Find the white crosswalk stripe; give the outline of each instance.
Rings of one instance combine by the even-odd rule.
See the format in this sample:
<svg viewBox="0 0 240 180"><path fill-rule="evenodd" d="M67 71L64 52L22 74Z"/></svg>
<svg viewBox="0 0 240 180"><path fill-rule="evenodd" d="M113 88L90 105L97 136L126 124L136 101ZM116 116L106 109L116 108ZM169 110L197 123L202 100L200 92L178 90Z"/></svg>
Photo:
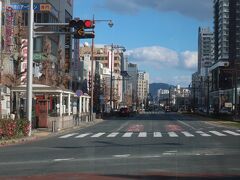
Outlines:
<svg viewBox="0 0 240 180"><path fill-rule="evenodd" d="M121 137L131 137L133 133L134 132L127 132Z"/></svg>
<svg viewBox="0 0 240 180"><path fill-rule="evenodd" d="M147 133L145 132L140 132L138 136L139 137L147 137Z"/></svg>
<svg viewBox="0 0 240 180"><path fill-rule="evenodd" d="M120 133L116 132L113 132L106 137L115 137Z"/></svg>
<svg viewBox="0 0 240 180"><path fill-rule="evenodd" d="M70 133L72 134L67 134L60 137L58 138L67 138L75 135L79 133Z"/></svg>
<svg viewBox="0 0 240 180"><path fill-rule="evenodd" d="M185 131L175 132L170 132L162 133L158 131L150 133L146 132L139 132L137 136L138 137L142 138L151 137L155 138L173 137L181 137L180 134L182 134L186 137L195 137L196 135L197 134L204 137L218 136L222 137L229 136L240 136L240 130L222 130L220 131L212 130L207 132L201 131L189 132ZM108 138L114 138L120 136L120 132L109 132L111 133L103 132L96 133L98 132L94 133L85 133L81 134L77 133L71 133L60 136L61 139L73 137L74 138L84 138L88 137L95 138L103 137ZM121 136L121 137L128 138L133 137L134 132L124 132Z"/></svg>
<svg viewBox="0 0 240 180"><path fill-rule="evenodd" d="M196 133L197 133L204 137L209 137L212 136L202 131L196 131Z"/></svg>
<svg viewBox="0 0 240 180"><path fill-rule="evenodd" d="M188 132L184 131L180 133L184 134L186 137L194 137L194 135Z"/></svg>
<svg viewBox="0 0 240 180"><path fill-rule="evenodd" d="M98 133L91 136L92 138L99 137L105 134L106 133L101 133L103 132L99 133Z"/></svg>
<svg viewBox="0 0 240 180"><path fill-rule="evenodd" d="M209 132L218 136L226 136L226 135L217 131L209 131Z"/></svg>
<svg viewBox="0 0 240 180"><path fill-rule="evenodd" d="M178 135L174 132L168 132L168 135L171 137L178 137Z"/></svg>
<svg viewBox="0 0 240 180"><path fill-rule="evenodd" d="M162 137L162 136L161 132L154 132L153 135L153 137Z"/></svg>
<svg viewBox="0 0 240 180"><path fill-rule="evenodd" d="M223 132L236 136L240 136L240 134L229 130L224 130Z"/></svg>
<svg viewBox="0 0 240 180"><path fill-rule="evenodd" d="M83 138L91 134L92 133L84 133L86 134L81 134L75 137L76 138Z"/></svg>

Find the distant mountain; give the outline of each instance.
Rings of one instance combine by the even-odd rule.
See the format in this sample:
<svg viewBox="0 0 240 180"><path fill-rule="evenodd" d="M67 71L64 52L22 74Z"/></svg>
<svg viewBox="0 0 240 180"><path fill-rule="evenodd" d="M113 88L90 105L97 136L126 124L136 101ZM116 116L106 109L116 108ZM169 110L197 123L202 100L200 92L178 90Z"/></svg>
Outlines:
<svg viewBox="0 0 240 180"><path fill-rule="evenodd" d="M165 83L153 83L149 85L149 89L151 89L149 91L154 98L155 96L156 98L157 94L158 89L170 89L168 88L173 86L174 85L170 85Z"/></svg>

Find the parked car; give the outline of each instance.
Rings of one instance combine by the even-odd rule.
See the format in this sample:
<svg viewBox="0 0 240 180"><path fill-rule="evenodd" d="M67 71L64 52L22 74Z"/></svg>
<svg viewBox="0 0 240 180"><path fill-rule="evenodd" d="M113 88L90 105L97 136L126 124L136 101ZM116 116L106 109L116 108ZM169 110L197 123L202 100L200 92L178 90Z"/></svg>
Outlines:
<svg viewBox="0 0 240 180"><path fill-rule="evenodd" d="M225 107L223 107L219 112L223 114L231 114L231 113L230 109L229 109Z"/></svg>
<svg viewBox="0 0 240 180"><path fill-rule="evenodd" d="M120 108L119 113L120 116L130 116L130 112L129 108L125 107L121 107L123 108Z"/></svg>

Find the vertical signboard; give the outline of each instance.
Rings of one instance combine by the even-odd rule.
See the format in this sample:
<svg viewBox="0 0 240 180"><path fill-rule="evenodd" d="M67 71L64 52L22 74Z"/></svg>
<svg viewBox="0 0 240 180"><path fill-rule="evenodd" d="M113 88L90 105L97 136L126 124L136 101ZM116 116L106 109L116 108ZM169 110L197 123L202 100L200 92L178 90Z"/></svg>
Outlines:
<svg viewBox="0 0 240 180"><path fill-rule="evenodd" d="M4 48L6 53L12 53L13 49L13 42L14 28L13 23L14 19L13 8L9 6L6 6L5 11L5 33L4 38L5 36L4 40L5 38Z"/></svg>
<svg viewBox="0 0 240 180"><path fill-rule="evenodd" d="M22 43L21 41L22 47L22 59L23 57L21 64L21 74L22 72L21 79L21 84L26 84L27 72L27 60L28 56L27 58L28 53L28 49L27 44L28 46L28 40L26 39L22 39Z"/></svg>

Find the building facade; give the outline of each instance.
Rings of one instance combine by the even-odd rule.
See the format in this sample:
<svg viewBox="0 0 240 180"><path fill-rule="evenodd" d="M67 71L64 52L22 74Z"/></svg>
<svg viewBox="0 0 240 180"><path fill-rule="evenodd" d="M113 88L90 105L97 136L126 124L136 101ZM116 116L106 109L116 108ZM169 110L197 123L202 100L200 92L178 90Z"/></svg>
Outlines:
<svg viewBox="0 0 240 180"><path fill-rule="evenodd" d="M129 63L128 64L128 68L127 72L129 75L130 76L128 81L128 85L132 86L131 87L132 92L131 93L133 107L134 105L135 107L138 100L137 92L138 84L137 80L138 78L138 68L137 64Z"/></svg>
<svg viewBox="0 0 240 180"><path fill-rule="evenodd" d="M137 95L139 104L141 104L140 108L141 107L144 108L147 102L146 102L148 97L149 91L149 74L145 72L138 72L137 85Z"/></svg>
<svg viewBox="0 0 240 180"><path fill-rule="evenodd" d="M214 0L214 63L210 68L212 75L212 88L210 103L214 107L216 112L218 112L222 109L227 107L230 111L234 110L239 103L239 91L240 81L238 80L240 75L239 73L240 51L240 0Z"/></svg>
<svg viewBox="0 0 240 180"><path fill-rule="evenodd" d="M1 36L1 64L2 68L1 75L1 84L10 88L22 85L26 85L27 77L26 70L27 72L28 30L28 24L29 2L28 0L23 0L19 1L15 0L3 0L3 7L1 17L2 21ZM38 84L42 84L69 89L70 67L72 48L71 35L43 35L41 36L34 37L33 72L33 83ZM49 23L68 22L72 19L73 9L73 5L71 0L67 1L51 0L34 0L34 22L39 23ZM42 27L35 30L36 31L58 31L58 27ZM11 104L11 109L14 110L18 100L14 99L12 102L7 101L7 104ZM20 104L26 108L25 101L20 100ZM20 93L20 99L25 97L24 93ZM9 105L5 106L9 108Z"/></svg>

